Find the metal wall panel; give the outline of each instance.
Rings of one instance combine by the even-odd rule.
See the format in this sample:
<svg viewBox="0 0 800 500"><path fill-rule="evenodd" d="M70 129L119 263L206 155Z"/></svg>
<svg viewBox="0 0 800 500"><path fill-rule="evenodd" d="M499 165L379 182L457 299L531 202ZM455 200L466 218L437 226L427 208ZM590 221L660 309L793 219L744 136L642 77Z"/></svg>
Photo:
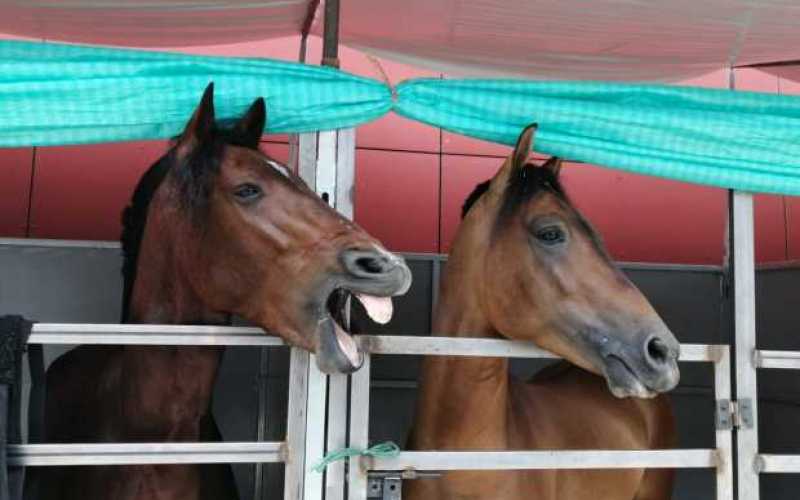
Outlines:
<svg viewBox="0 0 800 500"><path fill-rule="evenodd" d="M50 246L29 241L23 245L0 244L0 313L17 312L41 321L117 322L120 299L120 255L118 247ZM264 413L260 416L265 439L281 439L285 431L286 395L285 349L270 347L265 379L259 379L259 348L239 348L227 350L214 398L214 413L227 440L255 438L259 422L258 390L264 390ZM730 336L725 302L720 295L720 273L716 267L698 267L631 265L624 268L683 342L702 343L725 342ZM371 425L374 441L391 439L403 445L413 416L418 360L407 357L378 356L374 359ZM770 349L800 349L800 324L800 295L796 291L800 269L762 269L757 275L759 347ZM800 436L794 431L800 415L798 388L800 381L793 372L760 370L759 376L762 393L760 426L763 449L768 452L800 452ZM707 447L713 444L713 405L708 367L683 364L682 386L673 394L682 447ZM430 307L434 294L434 259L441 262L441 257L412 255L408 258L415 280L409 295L396 299L395 319L383 328L366 322L359 307L353 317L372 334L422 334L430 331ZM707 471L680 471L675 499L709 498L714 486L713 475ZM792 476L764 476L761 490L766 500L793 500L800 482ZM280 465L264 466L263 500L277 497L282 489L283 473ZM243 499L252 498L255 466L245 465L235 468ZM524 377L542 364L515 362L512 369Z"/></svg>

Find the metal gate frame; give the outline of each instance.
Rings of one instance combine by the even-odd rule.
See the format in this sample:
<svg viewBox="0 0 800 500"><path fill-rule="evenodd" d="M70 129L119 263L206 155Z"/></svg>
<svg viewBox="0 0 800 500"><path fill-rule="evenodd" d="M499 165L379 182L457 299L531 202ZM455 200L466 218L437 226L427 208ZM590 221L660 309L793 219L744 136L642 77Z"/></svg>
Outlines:
<svg viewBox="0 0 800 500"><path fill-rule="evenodd" d="M723 345L683 344L681 352L680 362L711 362L714 369L714 388L717 407L716 449L642 450L568 450L506 451L424 451L402 452L395 458L362 457L351 458L349 463L348 500L366 500L368 493L368 471L401 473L449 470L495 470L641 468L714 468L716 472L716 500L730 500L734 499L733 470L733 440L730 416L725 409L730 407L731 379L729 346ZM352 375L351 390L350 447L365 450L369 445L369 424L370 370L372 354L501 357L557 359L554 355L525 342L491 339L473 339L437 337L388 336L360 336L359 341L366 354L365 363L359 371Z"/></svg>
<svg viewBox="0 0 800 500"><path fill-rule="evenodd" d="M290 356L287 431L284 441L260 442L176 443L88 443L12 445L8 447L8 461L10 465L39 467L46 466L231 463L286 463L284 500L322 500L322 475L312 472L308 461L325 454L325 440L326 376L318 370L313 354L292 346ZM251 346L272 347L287 345L282 339L267 335L262 329L249 327L117 324L72 324L40 323L34 325L27 344L60 345L90 344L97 345ZM338 480L329 475L328 481Z"/></svg>

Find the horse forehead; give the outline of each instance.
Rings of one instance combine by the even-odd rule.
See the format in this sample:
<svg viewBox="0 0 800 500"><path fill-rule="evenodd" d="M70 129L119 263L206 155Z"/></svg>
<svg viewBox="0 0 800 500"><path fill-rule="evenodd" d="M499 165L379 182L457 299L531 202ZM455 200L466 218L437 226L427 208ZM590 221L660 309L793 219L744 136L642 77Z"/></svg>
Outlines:
<svg viewBox="0 0 800 500"><path fill-rule="evenodd" d="M273 172L288 180L293 181L292 175L287 166L269 157L259 150L252 150L236 146L227 148L222 162L228 162L240 168L252 171L259 174L263 174L267 172Z"/></svg>

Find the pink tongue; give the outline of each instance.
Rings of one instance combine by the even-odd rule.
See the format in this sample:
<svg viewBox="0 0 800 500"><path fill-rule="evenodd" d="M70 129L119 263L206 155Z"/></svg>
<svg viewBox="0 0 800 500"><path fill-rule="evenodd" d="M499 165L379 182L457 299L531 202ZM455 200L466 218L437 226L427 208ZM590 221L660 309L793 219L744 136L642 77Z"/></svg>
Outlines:
<svg viewBox="0 0 800 500"><path fill-rule="evenodd" d="M370 318L374 321L380 324L386 324L391 320L393 313L393 305L391 297L379 297L363 294L355 294L355 295L365 308Z"/></svg>

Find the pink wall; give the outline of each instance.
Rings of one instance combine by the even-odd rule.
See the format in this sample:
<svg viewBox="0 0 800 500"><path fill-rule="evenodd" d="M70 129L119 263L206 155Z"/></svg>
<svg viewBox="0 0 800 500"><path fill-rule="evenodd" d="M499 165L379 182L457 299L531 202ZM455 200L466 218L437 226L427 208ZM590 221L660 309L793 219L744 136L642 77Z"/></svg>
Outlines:
<svg viewBox="0 0 800 500"><path fill-rule="evenodd" d="M461 204L474 185L493 175L509 148L440 131L434 128L391 115L357 129L355 220L396 251L447 252L457 228ZM165 150L163 141L36 149L35 157L32 149L0 149L0 236L82 239L118 239L120 214L138 177ZM686 263L718 263L722 261L727 192L723 190L630 174L588 165L570 163L564 167L564 182L575 203L600 230L612 254L619 260ZM759 195L756 200L757 259L768 261L800 258L800 200L789 197ZM299 45L297 37L268 42L192 48L186 52L225 55L260 56L295 60ZM800 94L800 86L788 77L749 70L737 70L737 89ZM341 48L342 68L350 72L379 79L383 76L372 60L357 51ZM381 65L392 84L411 77L441 75L382 60ZM281 161L289 158L286 136L266 136L262 147ZM684 83L723 88L728 86L728 73L723 71ZM319 40L311 39L309 61L319 60Z"/></svg>

